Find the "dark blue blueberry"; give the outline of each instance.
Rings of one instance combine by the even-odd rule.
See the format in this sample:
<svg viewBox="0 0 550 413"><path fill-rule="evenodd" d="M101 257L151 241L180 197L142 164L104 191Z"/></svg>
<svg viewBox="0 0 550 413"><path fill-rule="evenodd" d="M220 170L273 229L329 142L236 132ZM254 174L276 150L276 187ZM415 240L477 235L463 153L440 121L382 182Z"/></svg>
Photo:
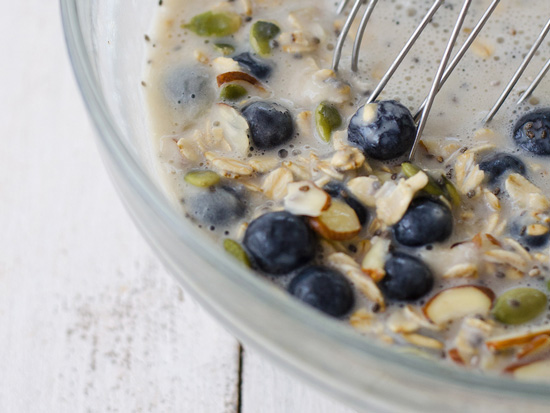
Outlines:
<svg viewBox="0 0 550 413"><path fill-rule="evenodd" d="M286 274L306 264L313 259L316 249L316 237L302 218L285 211L268 213L251 222L246 231L243 243L252 257L254 262L257 267L267 273L277 275Z"/></svg>
<svg viewBox="0 0 550 413"><path fill-rule="evenodd" d="M547 245L550 238L550 231L540 235L528 235L528 228L529 224L534 224L534 222L528 222L527 220L523 220L523 222L517 222L511 225L510 232L512 236L516 239L523 245L530 248L538 248L543 247Z"/></svg>
<svg viewBox="0 0 550 413"><path fill-rule="evenodd" d="M354 304L354 297L353 290L348 280L339 273L328 268L319 266L311 266L302 270L291 282L288 288L288 292L303 302L310 305L327 314L335 317L339 317L343 316L350 311Z"/></svg>
<svg viewBox="0 0 550 413"><path fill-rule="evenodd" d="M526 114L518 121L514 129L514 139L517 145L524 150L539 155L550 155L550 109L543 109Z"/></svg>
<svg viewBox="0 0 550 413"><path fill-rule="evenodd" d="M524 175L526 170L524 163L519 159L512 155L504 153L496 153L479 164L481 170L485 171L485 172L488 177L489 184L493 184L497 182L502 175L509 173L518 173Z"/></svg>
<svg viewBox="0 0 550 413"><path fill-rule="evenodd" d="M364 153L372 158L383 160L390 160L401 156L411 149L415 139L416 127L412 116L409 110L401 104L395 101L390 100L377 102L377 114L371 122L366 122L363 114L365 106L361 107L351 119L348 129L348 140L359 147Z"/></svg>
<svg viewBox="0 0 550 413"><path fill-rule="evenodd" d="M279 104L263 101L259 101L250 104L243 109L242 113L248 123L250 130L250 134L254 147L261 149L271 149L277 147L286 143L292 139L294 134L294 126L291 114L288 110Z"/></svg>
<svg viewBox="0 0 550 413"><path fill-rule="evenodd" d="M201 68L197 67L179 67L169 72L165 78L165 95L177 110L185 112L191 118L199 116L206 108L210 106L215 97L212 80L208 74Z"/></svg>
<svg viewBox="0 0 550 413"><path fill-rule="evenodd" d="M272 67L263 60L254 56L247 52L246 52L233 57L233 60L237 61L240 65L250 72L253 75L259 79L263 80L269 77L272 71Z"/></svg>
<svg viewBox="0 0 550 413"><path fill-rule="evenodd" d="M367 221L369 216L368 211L363 205L363 204L350 194L347 190L344 185L338 182L331 181L323 187L323 190L329 194L333 198L338 198L344 200L355 212L362 227Z"/></svg>
<svg viewBox="0 0 550 413"><path fill-rule="evenodd" d="M445 205L439 201L429 198L416 198L411 204L403 217L393 228L394 235L397 241L402 244L407 246L416 247L446 240L452 234L453 224L453 218L451 210Z"/></svg>
<svg viewBox="0 0 550 413"><path fill-rule="evenodd" d="M421 298L431 291L434 282L434 278L429 268L419 259L404 253L397 252L392 254L390 258L386 261L385 268L386 275L379 284L385 295L390 299L396 300L413 301Z"/></svg>
<svg viewBox="0 0 550 413"><path fill-rule="evenodd" d="M246 211L246 206L239 191L229 187L221 186L216 186L205 189L202 189L195 195L189 198L187 211L193 217L202 223L214 225L224 225L243 217Z"/></svg>

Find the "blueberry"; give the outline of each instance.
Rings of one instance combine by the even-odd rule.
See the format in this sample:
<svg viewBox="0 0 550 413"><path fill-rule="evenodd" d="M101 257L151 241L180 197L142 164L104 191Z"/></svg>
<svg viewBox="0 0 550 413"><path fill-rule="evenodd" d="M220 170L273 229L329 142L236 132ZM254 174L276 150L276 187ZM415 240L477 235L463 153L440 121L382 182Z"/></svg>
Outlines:
<svg viewBox="0 0 550 413"><path fill-rule="evenodd" d="M177 110L185 113L188 117L193 118L197 117L208 108L215 98L215 94L210 76L202 68L194 67L179 67L168 72L165 78L165 95Z"/></svg>
<svg viewBox="0 0 550 413"><path fill-rule="evenodd" d="M259 79L263 80L269 77L272 71L272 67L264 61L254 56L247 52L246 52L233 57L232 59L236 61L253 75Z"/></svg>
<svg viewBox="0 0 550 413"><path fill-rule="evenodd" d="M288 292L303 302L310 305L327 314L336 317L341 317L350 311L354 304L354 297L353 290L348 280L339 273L328 268L319 266L311 266L302 270L291 282L288 288Z"/></svg>
<svg viewBox="0 0 550 413"><path fill-rule="evenodd" d="M517 239L522 245L532 248L538 248L543 247L547 245L550 238L550 232L538 235L528 235L528 226L536 222L528 222L528 220L524 220L521 222L517 222L511 225L510 232L513 238Z"/></svg>
<svg viewBox="0 0 550 413"><path fill-rule="evenodd" d="M289 111L281 105L269 102L259 101L250 104L243 109L242 113L248 123L250 130L250 136L255 147L259 149L269 149L277 147L291 140L294 134L294 127L292 117Z"/></svg>
<svg viewBox="0 0 550 413"><path fill-rule="evenodd" d="M225 186L214 186L209 188L199 190L196 195L189 198L187 211L193 217L200 222L213 225L225 225L243 217L246 211L246 205L243 200L242 194L236 189Z"/></svg>
<svg viewBox="0 0 550 413"><path fill-rule="evenodd" d="M453 218L451 210L445 205L439 201L429 198L417 198L412 202L407 211L400 221L393 228L394 236L399 243L407 246L416 247L425 245L436 242L441 242L445 240L451 235L453 227Z"/></svg>
<svg viewBox="0 0 550 413"><path fill-rule="evenodd" d="M245 233L243 244L252 257L255 265L265 272L276 275L286 274L306 264L313 259L316 249L316 238L306 223L303 218L294 215L285 211L271 212L261 216L250 223Z"/></svg>
<svg viewBox="0 0 550 413"><path fill-rule="evenodd" d="M404 253L396 252L386 261L385 268L386 275L379 284L383 292L388 298L396 300L413 301L419 299L428 293L432 289L434 281L433 275L429 268L419 259Z"/></svg>
<svg viewBox="0 0 550 413"><path fill-rule="evenodd" d="M524 175L526 170L524 163L519 159L512 155L504 153L496 153L479 164L480 169L484 171L488 177L488 180L490 184L496 183L500 177L508 173L518 173Z"/></svg>
<svg viewBox="0 0 550 413"><path fill-rule="evenodd" d="M416 127L412 116L409 110L401 104L395 101L390 100L377 102L361 107L351 119L348 129L348 140L359 147L367 155L373 158L381 160L387 160L396 158L404 154L411 149L415 139Z"/></svg>
<svg viewBox="0 0 550 413"><path fill-rule="evenodd" d="M323 190L329 194L333 198L341 199L345 201L355 212L362 227L367 221L369 216L367 210L360 201L359 201L349 193L344 185L338 182L331 181L323 187Z"/></svg>
<svg viewBox="0 0 550 413"><path fill-rule="evenodd" d="M516 145L526 151L539 155L550 155L550 109L542 109L525 115L519 120L514 128L514 138Z"/></svg>

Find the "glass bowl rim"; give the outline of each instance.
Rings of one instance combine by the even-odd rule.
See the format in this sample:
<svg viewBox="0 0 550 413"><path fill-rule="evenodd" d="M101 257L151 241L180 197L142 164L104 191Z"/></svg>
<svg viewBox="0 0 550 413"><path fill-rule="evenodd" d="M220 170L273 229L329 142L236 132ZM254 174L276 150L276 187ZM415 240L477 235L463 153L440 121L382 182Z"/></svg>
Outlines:
<svg viewBox="0 0 550 413"><path fill-rule="evenodd" d="M200 241L187 236L181 217L173 209L157 187L140 165L139 160L126 147L113 119L107 109L107 105L100 91L100 85L93 73L92 65L79 21L77 0L60 0L63 28L70 59L80 91L95 129L99 144L111 157L136 194L154 211L159 218L174 229L180 239L195 253L203 259L209 260L226 277L232 278L238 288L247 288L249 294L259 294L264 302L277 317L291 317L282 308L292 310L292 318L320 332L329 339L352 348L370 358L374 357L381 360L389 366L404 368L414 374L420 374L430 379L444 380L449 384L467 390L473 390L515 397L533 397L544 402L550 402L550 386L543 384L519 381L504 377L474 374L468 371L424 360L420 357L403 354L366 340L338 321L332 321L301 304L273 292L266 282L250 277L250 272L223 255L216 253L220 251L209 248ZM204 305L204 300L193 294ZM295 370L295 366L289 365L291 369Z"/></svg>

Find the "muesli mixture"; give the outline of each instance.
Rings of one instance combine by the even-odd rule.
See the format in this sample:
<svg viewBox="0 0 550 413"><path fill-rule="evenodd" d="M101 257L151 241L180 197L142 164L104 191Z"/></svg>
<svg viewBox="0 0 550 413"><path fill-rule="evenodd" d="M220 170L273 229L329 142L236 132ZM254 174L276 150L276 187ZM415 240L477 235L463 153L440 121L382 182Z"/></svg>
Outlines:
<svg viewBox="0 0 550 413"><path fill-rule="evenodd" d="M184 216L203 229L245 265L270 278L295 297L329 315L349 323L360 332L411 351L474 369L502 371L521 379L550 380L550 316L548 298L550 283L550 210L548 172L550 149L550 79L545 79L529 101L517 107L514 102L550 54L550 40L546 40L527 74L494 120L486 126L482 121L548 18L537 1L511 0L501 3L484 30L438 96L414 162L405 161L417 128L411 115L425 98L461 2L449 0L438 12L377 102L365 106L364 102L432 2L427 0L380 0L365 34L359 74L350 72L351 40L346 46L338 74L330 69L335 42L345 18L335 16L336 2L327 0L242 0L226 1L160 0L153 30L144 37L149 44L144 87L160 163ZM463 41L490 1L474 1L459 41Z"/></svg>

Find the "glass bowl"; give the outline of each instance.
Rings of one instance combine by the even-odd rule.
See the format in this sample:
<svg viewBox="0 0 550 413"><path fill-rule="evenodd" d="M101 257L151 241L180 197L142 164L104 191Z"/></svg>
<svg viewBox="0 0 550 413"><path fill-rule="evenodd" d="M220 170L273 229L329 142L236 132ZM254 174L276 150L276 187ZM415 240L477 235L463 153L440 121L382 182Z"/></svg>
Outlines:
<svg viewBox="0 0 550 413"><path fill-rule="evenodd" d="M433 412L550 412L550 386L516 381L507 378L478 374L401 352L359 335L346 325L328 318L298 303L267 281L247 271L178 214L162 188L157 177L147 131L145 108L140 84L145 55L145 36L159 1L127 0L61 0L62 15L68 49L81 91L97 131L97 141L101 155L123 202L139 228L166 266L189 292L225 327L248 346L252 346L274 362L288 369L303 380L355 408L372 412L397 412L406 411Z"/></svg>

